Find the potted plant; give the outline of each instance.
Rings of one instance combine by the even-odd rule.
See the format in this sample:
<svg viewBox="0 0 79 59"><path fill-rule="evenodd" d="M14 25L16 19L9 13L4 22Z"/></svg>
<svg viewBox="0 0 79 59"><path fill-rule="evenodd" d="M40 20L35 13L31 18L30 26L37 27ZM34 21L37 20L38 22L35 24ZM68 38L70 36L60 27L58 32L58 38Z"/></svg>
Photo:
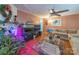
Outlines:
<svg viewBox="0 0 79 59"><path fill-rule="evenodd" d="M21 42L16 40L17 41L12 41L12 40L11 36L2 36L2 39L0 41L0 55L16 55L20 45L22 46L20 47L24 47L24 42L23 45L21 45L22 43Z"/></svg>

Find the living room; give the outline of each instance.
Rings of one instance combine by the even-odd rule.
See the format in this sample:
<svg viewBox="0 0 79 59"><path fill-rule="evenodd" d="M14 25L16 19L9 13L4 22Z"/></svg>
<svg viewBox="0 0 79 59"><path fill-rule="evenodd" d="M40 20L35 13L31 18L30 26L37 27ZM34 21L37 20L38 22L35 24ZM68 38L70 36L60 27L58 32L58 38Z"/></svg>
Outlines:
<svg viewBox="0 0 79 59"><path fill-rule="evenodd" d="M79 10L78 12L79 8L79 4L1 4L0 7L0 40L1 38L0 42L3 42L1 43L0 44L0 54L3 55L78 55L79 53L79 45L78 47L79 41L78 43L79 35ZM5 43L5 44L3 43L4 41ZM8 42L10 43L7 43ZM20 44L17 44L18 43ZM10 52L7 52L8 51Z"/></svg>

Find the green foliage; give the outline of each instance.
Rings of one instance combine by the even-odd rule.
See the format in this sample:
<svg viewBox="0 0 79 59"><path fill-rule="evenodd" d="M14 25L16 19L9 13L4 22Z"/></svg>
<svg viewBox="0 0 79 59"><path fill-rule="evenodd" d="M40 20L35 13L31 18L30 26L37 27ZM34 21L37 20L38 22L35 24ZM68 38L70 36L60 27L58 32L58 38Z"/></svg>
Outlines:
<svg viewBox="0 0 79 59"><path fill-rule="evenodd" d="M0 13L5 17L7 17L7 15L4 10L5 6L6 5L1 4L0 7Z"/></svg>
<svg viewBox="0 0 79 59"><path fill-rule="evenodd" d="M2 47L0 50L0 55L3 54L4 54L4 55L8 53L9 49L8 47Z"/></svg>
<svg viewBox="0 0 79 59"><path fill-rule="evenodd" d="M0 4L0 12L4 10L5 6L6 5Z"/></svg>
<svg viewBox="0 0 79 59"><path fill-rule="evenodd" d="M11 36L2 36L2 39L0 39L1 43L0 44L0 55L16 55L17 54L17 50L18 50L20 45L21 45L21 48L23 46L24 48L24 42L23 45L20 44L23 44L22 43L19 41L12 41Z"/></svg>

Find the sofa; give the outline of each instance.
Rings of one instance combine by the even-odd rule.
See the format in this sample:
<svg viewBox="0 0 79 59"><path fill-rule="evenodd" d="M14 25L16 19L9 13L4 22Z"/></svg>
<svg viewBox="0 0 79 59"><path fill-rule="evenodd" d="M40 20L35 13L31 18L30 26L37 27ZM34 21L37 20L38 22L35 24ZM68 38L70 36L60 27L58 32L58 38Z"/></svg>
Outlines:
<svg viewBox="0 0 79 59"><path fill-rule="evenodd" d="M59 34L57 33L66 34L66 36L62 35L58 35L62 38L66 38L63 40L67 40L68 37L68 39L70 42L73 52L75 55L79 55L79 30L77 29L54 29L54 32L51 33L55 33ZM67 36L67 35L68 35L69 36ZM53 37L53 36L52 35L52 37Z"/></svg>

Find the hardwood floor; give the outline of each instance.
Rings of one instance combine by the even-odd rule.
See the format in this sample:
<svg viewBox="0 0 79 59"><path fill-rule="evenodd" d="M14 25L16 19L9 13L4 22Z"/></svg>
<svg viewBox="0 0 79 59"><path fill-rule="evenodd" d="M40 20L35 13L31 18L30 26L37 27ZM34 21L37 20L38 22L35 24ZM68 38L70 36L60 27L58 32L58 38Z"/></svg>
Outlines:
<svg viewBox="0 0 79 59"><path fill-rule="evenodd" d="M64 50L63 48L64 55L73 55L74 54L71 46L69 40L65 41L64 40L63 46L64 44Z"/></svg>

